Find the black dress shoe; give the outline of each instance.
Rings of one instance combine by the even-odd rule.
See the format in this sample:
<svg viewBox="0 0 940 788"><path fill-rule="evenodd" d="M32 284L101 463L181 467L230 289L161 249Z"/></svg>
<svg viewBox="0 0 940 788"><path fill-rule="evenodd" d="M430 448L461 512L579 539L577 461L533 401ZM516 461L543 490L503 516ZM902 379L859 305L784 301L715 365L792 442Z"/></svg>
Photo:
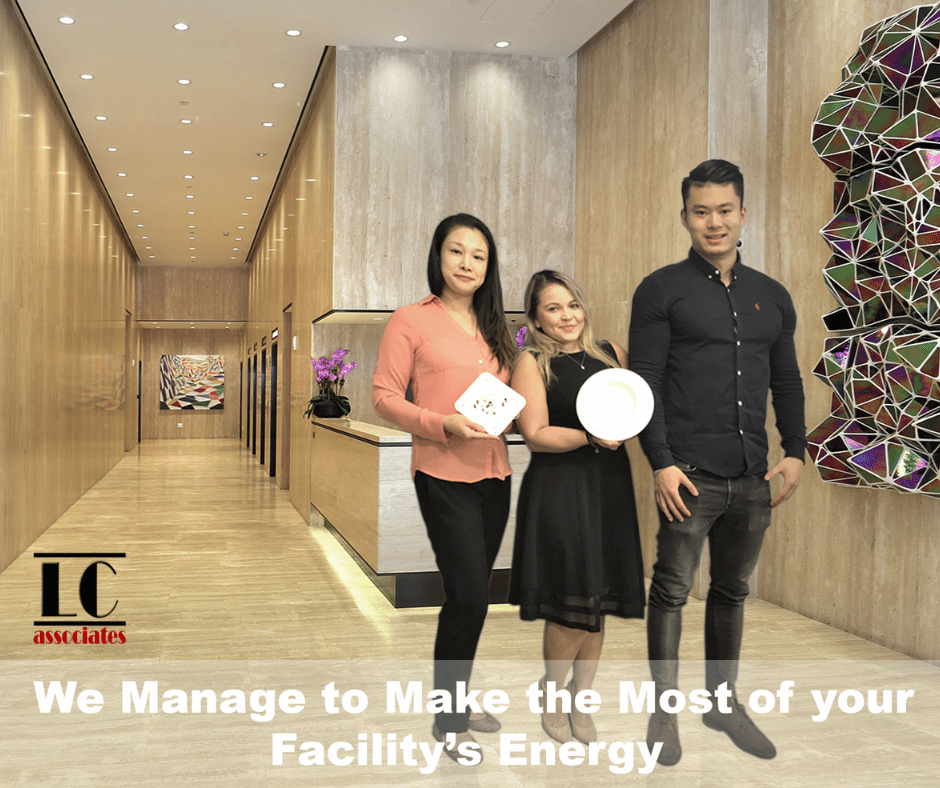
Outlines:
<svg viewBox="0 0 940 788"><path fill-rule="evenodd" d="M657 759L658 763L668 767L677 764L681 758L682 753L679 739L677 717L676 713L669 713L658 708L650 717L647 734L647 745L651 753L657 742L662 744Z"/></svg>
<svg viewBox="0 0 940 788"><path fill-rule="evenodd" d="M776 749L772 743L758 728L750 718L741 704L732 699L730 703L731 711L723 714L714 704L711 710L702 715L702 720L705 725L712 729L725 732L731 739L736 746L748 753L763 759L773 759L776 755Z"/></svg>

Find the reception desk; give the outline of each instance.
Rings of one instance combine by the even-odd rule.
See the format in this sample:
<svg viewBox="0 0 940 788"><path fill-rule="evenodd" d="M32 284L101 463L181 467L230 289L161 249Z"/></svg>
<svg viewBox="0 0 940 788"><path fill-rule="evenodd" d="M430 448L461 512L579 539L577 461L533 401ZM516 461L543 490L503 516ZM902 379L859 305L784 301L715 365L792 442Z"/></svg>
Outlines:
<svg viewBox="0 0 940 788"><path fill-rule="evenodd" d="M405 432L347 419L316 419L312 420L311 456L310 522L331 528L360 566L397 608L439 604L443 598L433 553L418 507L410 471L411 455L411 435ZM490 601L504 601L513 545L516 502L519 484L529 461L529 452L520 435L508 435L507 439L509 458L513 471L512 505L508 526L496 561Z"/></svg>

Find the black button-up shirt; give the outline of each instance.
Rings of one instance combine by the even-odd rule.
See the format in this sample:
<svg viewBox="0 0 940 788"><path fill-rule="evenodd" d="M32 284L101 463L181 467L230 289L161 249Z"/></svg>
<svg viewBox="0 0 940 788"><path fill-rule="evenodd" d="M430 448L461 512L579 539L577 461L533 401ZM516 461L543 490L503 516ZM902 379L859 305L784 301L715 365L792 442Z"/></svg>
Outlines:
<svg viewBox="0 0 940 788"><path fill-rule="evenodd" d="M647 381L654 394L654 415L639 439L654 471L681 461L722 477L764 474L767 469L766 403L769 388L785 455L803 459L806 445L803 390L794 345L796 314L790 297L783 285L738 261L731 270L732 282L725 288L718 270L691 249L687 260L661 268L645 278L634 293L629 336L629 367Z"/></svg>

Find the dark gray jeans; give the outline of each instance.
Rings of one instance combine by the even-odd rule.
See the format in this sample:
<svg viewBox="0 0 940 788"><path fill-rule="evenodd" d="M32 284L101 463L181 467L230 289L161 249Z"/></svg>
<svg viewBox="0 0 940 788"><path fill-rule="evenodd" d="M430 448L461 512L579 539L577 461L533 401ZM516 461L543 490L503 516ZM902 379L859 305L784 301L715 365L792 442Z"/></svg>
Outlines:
<svg viewBox="0 0 940 788"><path fill-rule="evenodd" d="M761 475L722 478L679 463L680 467L699 491L697 498L682 487L680 496L692 515L670 523L660 510L657 557L649 595L648 620L648 643L651 672L659 693L677 688L682 609L693 584L704 542L708 540L710 555L710 584L706 602L705 633L706 687L712 692L725 681L734 692L743 632L744 601L748 593L748 581L757 563L765 532L770 523L770 485Z"/></svg>

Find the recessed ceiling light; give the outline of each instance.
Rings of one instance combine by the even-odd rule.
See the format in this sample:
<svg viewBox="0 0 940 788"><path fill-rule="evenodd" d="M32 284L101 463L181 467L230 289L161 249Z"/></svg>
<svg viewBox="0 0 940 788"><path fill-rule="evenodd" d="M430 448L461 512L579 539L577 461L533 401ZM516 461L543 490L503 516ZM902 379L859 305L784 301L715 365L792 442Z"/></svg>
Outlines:
<svg viewBox="0 0 940 788"><path fill-rule="evenodd" d="M145 248L146 250L150 250L153 248L149 246L146 246Z"/></svg>
<svg viewBox="0 0 940 788"><path fill-rule="evenodd" d="M267 127L273 127L275 123L271 122L264 122L263 121L262 126Z"/></svg>
<svg viewBox="0 0 940 788"><path fill-rule="evenodd" d="M191 80L183 78L177 80L178 84L183 85L187 85L191 84Z"/></svg>
<svg viewBox="0 0 940 788"><path fill-rule="evenodd" d="M242 238L240 237L236 237L235 240L240 242L241 240L242 242Z"/></svg>
<svg viewBox="0 0 940 788"><path fill-rule="evenodd" d="M192 251L195 251L195 247L190 247L191 252Z"/></svg>
<svg viewBox="0 0 940 788"><path fill-rule="evenodd" d="M179 23L174 24L174 28L179 31L184 31L190 28L189 27L186 23L179 22Z"/></svg>
<svg viewBox="0 0 940 788"><path fill-rule="evenodd" d="M301 35L301 31L296 29L291 29L286 31L286 35L290 36L291 37L296 37Z"/></svg>
<svg viewBox="0 0 940 788"><path fill-rule="evenodd" d="M252 200L253 198L253 196L246 196L245 199L248 200Z"/></svg>
<svg viewBox="0 0 940 788"><path fill-rule="evenodd" d="M393 40L398 43L402 43L408 40L408 37L404 35L397 35L399 36L395 36Z"/></svg>
<svg viewBox="0 0 940 788"><path fill-rule="evenodd" d="M510 42L508 41L499 41L495 43L495 46L499 48L505 48L510 46Z"/></svg>
<svg viewBox="0 0 940 788"><path fill-rule="evenodd" d="M118 148L114 147L110 147L106 149L109 151L107 152L117 152L118 150Z"/></svg>
<svg viewBox="0 0 940 788"><path fill-rule="evenodd" d="M145 240L149 239L149 236L141 236L141 238Z"/></svg>
<svg viewBox="0 0 940 788"><path fill-rule="evenodd" d="M190 229L195 229L195 225L191 225L187 227Z"/></svg>
<svg viewBox="0 0 940 788"><path fill-rule="evenodd" d="M258 152L260 153L256 153L256 156L260 157L264 157L266 154L263 152Z"/></svg>
<svg viewBox="0 0 940 788"><path fill-rule="evenodd" d="M194 199L194 195L190 194L189 194L185 196L187 197L185 198L190 199Z"/></svg>
<svg viewBox="0 0 940 788"><path fill-rule="evenodd" d="M99 121L106 121L108 116L98 115L96 117L95 115L95 119Z"/></svg>
<svg viewBox="0 0 940 788"><path fill-rule="evenodd" d="M142 224L139 224L135 225L139 228L141 228L145 226Z"/></svg>
<svg viewBox="0 0 940 788"><path fill-rule="evenodd" d="M279 89L284 88L286 87L286 83L282 82L274 82L273 85L274 88L278 88Z"/></svg>
<svg viewBox="0 0 940 788"><path fill-rule="evenodd" d="M183 124L191 124L193 121L190 119L181 119L180 123L181 122Z"/></svg>
<svg viewBox="0 0 940 788"><path fill-rule="evenodd" d="M63 16L58 19L60 23L68 25L74 24L75 20L72 18L67 16Z"/></svg>
<svg viewBox="0 0 940 788"><path fill-rule="evenodd" d="M184 177L184 179L193 179L194 177L194 176L190 174L186 174L182 177Z"/></svg>
<svg viewBox="0 0 940 788"><path fill-rule="evenodd" d="M255 181L259 180L259 176L250 176L250 180Z"/></svg>
<svg viewBox="0 0 940 788"><path fill-rule="evenodd" d="M236 258L237 257L233 256L229 258L232 260L236 260Z"/></svg>
<svg viewBox="0 0 940 788"><path fill-rule="evenodd" d="M154 255L150 255L149 258L151 259L155 259L155 256Z"/></svg>
<svg viewBox="0 0 940 788"><path fill-rule="evenodd" d="M135 214L140 213L140 210L138 209L133 209L132 212L133 213Z"/></svg>
<svg viewBox="0 0 940 788"><path fill-rule="evenodd" d="M126 193L125 196L128 197L133 197L135 196L134 193Z"/></svg>
<svg viewBox="0 0 940 788"><path fill-rule="evenodd" d="M117 172L118 177L126 177L127 174L123 172L119 172L118 174Z"/></svg>
<svg viewBox="0 0 940 788"><path fill-rule="evenodd" d="M191 261L196 259L196 256L190 256ZM193 327L192 325L191 327Z"/></svg>
<svg viewBox="0 0 940 788"><path fill-rule="evenodd" d="M188 211L187 214L190 215L194 215L195 213L195 211Z"/></svg>
<svg viewBox="0 0 940 788"><path fill-rule="evenodd" d="M245 229L245 227L243 226L238 226L237 229Z"/></svg>
<svg viewBox="0 0 940 788"><path fill-rule="evenodd" d="M247 216L250 215L246 212L241 212L241 215L243 216Z"/></svg>
<svg viewBox="0 0 940 788"><path fill-rule="evenodd" d="M191 150L183 150L182 153L188 155L193 153L193 151Z"/></svg>
<svg viewBox="0 0 940 788"><path fill-rule="evenodd" d="M90 74L83 74L79 77L83 80L93 80L94 76Z"/></svg>
<svg viewBox="0 0 940 788"><path fill-rule="evenodd" d="M233 251L239 251L239 248L234 246Z"/></svg>

